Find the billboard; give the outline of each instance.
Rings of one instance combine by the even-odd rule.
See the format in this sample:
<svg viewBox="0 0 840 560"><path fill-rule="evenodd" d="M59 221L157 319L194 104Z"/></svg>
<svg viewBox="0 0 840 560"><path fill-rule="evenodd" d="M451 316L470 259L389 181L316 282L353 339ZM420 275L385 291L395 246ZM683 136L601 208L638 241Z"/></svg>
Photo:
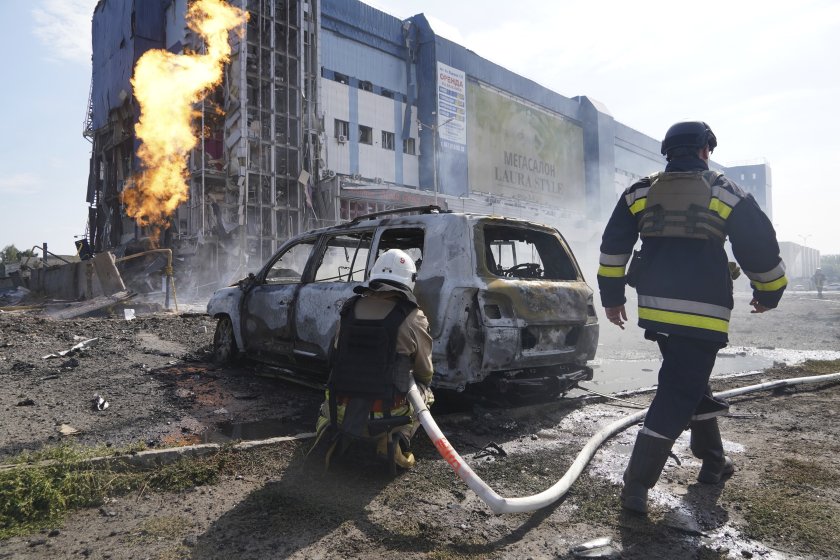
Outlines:
<svg viewBox="0 0 840 560"><path fill-rule="evenodd" d="M559 115L526 103L476 82L470 81L467 86L469 144L467 152L470 187L472 191L486 192L509 198L531 202L569 211L583 213L585 206L585 187L583 130L581 126Z"/></svg>
<svg viewBox="0 0 840 560"><path fill-rule="evenodd" d="M437 119L435 125L437 129L441 147L461 152L465 152L466 142L466 78L465 73L440 62L437 62Z"/></svg>

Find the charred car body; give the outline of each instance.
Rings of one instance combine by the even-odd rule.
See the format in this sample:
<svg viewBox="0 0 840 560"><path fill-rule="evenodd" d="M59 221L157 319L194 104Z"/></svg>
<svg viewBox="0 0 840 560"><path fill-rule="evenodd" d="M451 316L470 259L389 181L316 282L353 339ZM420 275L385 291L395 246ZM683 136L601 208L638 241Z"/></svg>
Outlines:
<svg viewBox="0 0 840 560"><path fill-rule="evenodd" d="M240 354L325 380L328 374L330 354L339 312L345 300L353 296L353 288L364 282L373 263L381 253L397 247L417 259L416 299L428 317L434 343L435 387L500 398L556 395L593 376L586 362L594 357L598 336L598 325L590 290L566 242L556 229L517 219L442 212L434 206L399 210L421 213L394 216L394 212L371 214L341 225L304 233L286 242L258 273L232 287L217 291L208 304L208 313L219 320L213 342L217 360L229 360Z"/></svg>

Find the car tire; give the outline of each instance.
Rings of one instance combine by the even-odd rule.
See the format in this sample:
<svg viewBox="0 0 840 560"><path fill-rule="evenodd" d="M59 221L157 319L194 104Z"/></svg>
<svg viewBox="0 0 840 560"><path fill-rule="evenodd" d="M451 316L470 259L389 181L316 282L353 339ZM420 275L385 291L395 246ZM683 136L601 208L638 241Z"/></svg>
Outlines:
<svg viewBox="0 0 840 560"><path fill-rule="evenodd" d="M218 320L213 340L213 357L215 362L223 364L230 364L236 362L239 356L239 353L234 334L232 321L228 315L222 315Z"/></svg>

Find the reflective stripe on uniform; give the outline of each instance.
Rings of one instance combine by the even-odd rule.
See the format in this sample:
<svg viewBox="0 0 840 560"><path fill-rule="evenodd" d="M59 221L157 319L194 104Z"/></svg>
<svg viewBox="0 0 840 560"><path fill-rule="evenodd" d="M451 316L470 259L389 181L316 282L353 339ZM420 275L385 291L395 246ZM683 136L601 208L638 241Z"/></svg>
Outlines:
<svg viewBox="0 0 840 560"><path fill-rule="evenodd" d="M786 276L782 276L782 277L778 279L771 282L764 283L755 281L752 281L753 286L760 291L775 291L785 287L788 283Z"/></svg>
<svg viewBox="0 0 840 560"><path fill-rule="evenodd" d="M710 317L728 321L731 315L731 310L723 306L694 301L643 295L638 295L638 302L640 306L657 310L676 312Z"/></svg>
<svg viewBox="0 0 840 560"><path fill-rule="evenodd" d="M621 254L617 255L601 253L600 255L599 262L600 265L609 266L624 266L630 259L632 255L630 253L626 254Z"/></svg>
<svg viewBox="0 0 840 560"><path fill-rule="evenodd" d="M647 199L646 197L638 200L633 203L629 208L632 214L637 214L646 208Z"/></svg>
<svg viewBox="0 0 840 560"><path fill-rule="evenodd" d="M639 306L639 318L646 320L675 325L697 328L724 333L728 333L728 321L720 319L684 313L673 312L647 308Z"/></svg>
<svg viewBox="0 0 840 560"><path fill-rule="evenodd" d="M731 208L740 203L741 197L720 186L713 186L712 189L712 197L718 199L725 204Z"/></svg>
<svg viewBox="0 0 840 560"><path fill-rule="evenodd" d="M649 186L636 189L633 191L625 195L625 200L631 212L635 215L646 207L647 197L650 188Z"/></svg>
<svg viewBox="0 0 840 560"><path fill-rule="evenodd" d="M712 198L709 204L709 210L710 210L716 213L725 220L730 214L733 207L742 199L738 195L734 194L720 186L712 186Z"/></svg>
<svg viewBox="0 0 840 560"><path fill-rule="evenodd" d="M776 291L787 285L788 282L785 273L785 266L782 260L780 263L772 269L768 271L759 273L745 270L743 271L751 281L756 290L763 291Z"/></svg>
<svg viewBox="0 0 840 560"><path fill-rule="evenodd" d="M716 213L723 219L727 219L732 210L732 208L720 200L716 198L712 198L709 204L709 210Z"/></svg>
<svg viewBox="0 0 840 560"><path fill-rule="evenodd" d="M600 265L598 271L598 276L616 278L625 276L625 270L624 266L608 266Z"/></svg>
<svg viewBox="0 0 840 560"><path fill-rule="evenodd" d="M785 276L785 268L784 263L782 260L778 265L769 271L760 273L744 270L744 272L753 282L771 282Z"/></svg>
<svg viewBox="0 0 840 560"><path fill-rule="evenodd" d="M723 306L688 300L641 295L638 300L639 304L639 318L657 322L703 329L725 333L728 333L728 322L731 314L731 310Z"/></svg>

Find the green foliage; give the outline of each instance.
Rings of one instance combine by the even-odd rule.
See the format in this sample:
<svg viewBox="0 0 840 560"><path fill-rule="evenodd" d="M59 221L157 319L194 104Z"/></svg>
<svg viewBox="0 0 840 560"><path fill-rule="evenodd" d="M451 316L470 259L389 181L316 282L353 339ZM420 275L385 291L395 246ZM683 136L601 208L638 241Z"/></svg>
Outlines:
<svg viewBox="0 0 840 560"><path fill-rule="evenodd" d="M89 462L80 455L63 448L51 459L39 466L23 466L0 473L0 538L27 532L55 521L67 510L101 503L107 487L107 479L91 469Z"/></svg>
<svg viewBox="0 0 840 560"><path fill-rule="evenodd" d="M840 359L836 360L806 360L802 365L803 369L808 373L821 374L828 374L840 372Z"/></svg>
<svg viewBox="0 0 840 560"><path fill-rule="evenodd" d="M835 557L836 551L840 549L840 508L828 495L836 483L836 470L829 470L820 465L796 459L784 459L768 468L765 476L757 488L734 490L728 500L741 506L747 524L746 535L752 538L780 543L789 542L823 557Z"/></svg>
<svg viewBox="0 0 840 560"><path fill-rule="evenodd" d="M17 467L0 471L0 539L31 532L58 522L66 512L79 508L101 505L108 496L123 495L132 491L143 492L147 490L176 491L193 486L216 483L224 454L205 459L183 459L173 464L151 471L112 470L105 462L92 463L93 450L67 446L61 446L20 457L13 462Z"/></svg>
<svg viewBox="0 0 840 560"><path fill-rule="evenodd" d="M18 262L21 258L29 256L34 256L34 252L31 250L20 251L15 245L12 244L5 247L0 252L0 263L9 263Z"/></svg>

